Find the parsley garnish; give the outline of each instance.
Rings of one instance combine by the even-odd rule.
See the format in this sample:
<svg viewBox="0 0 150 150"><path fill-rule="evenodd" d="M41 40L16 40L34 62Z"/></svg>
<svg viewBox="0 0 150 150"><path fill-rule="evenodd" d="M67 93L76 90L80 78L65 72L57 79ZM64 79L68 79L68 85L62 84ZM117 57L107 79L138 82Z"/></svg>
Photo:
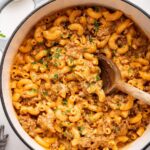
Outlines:
<svg viewBox="0 0 150 150"><path fill-rule="evenodd" d="M71 111L72 110L68 109L64 112L66 113L70 113Z"/></svg>
<svg viewBox="0 0 150 150"><path fill-rule="evenodd" d="M58 79L58 74L54 74L54 79Z"/></svg>
<svg viewBox="0 0 150 150"><path fill-rule="evenodd" d="M31 93L32 92L34 93L38 91L35 89L31 89Z"/></svg>
<svg viewBox="0 0 150 150"><path fill-rule="evenodd" d="M69 62L72 63L74 62L72 61L74 61L72 57L69 57Z"/></svg>
<svg viewBox="0 0 150 150"><path fill-rule="evenodd" d="M68 102L67 99L64 99L62 103L64 104L62 105L67 105Z"/></svg>
<svg viewBox="0 0 150 150"><path fill-rule="evenodd" d="M99 81L100 80L100 76L98 75L96 75L96 81Z"/></svg>
<svg viewBox="0 0 150 150"><path fill-rule="evenodd" d="M93 42L93 40L92 36L89 36L89 41L92 42Z"/></svg>
<svg viewBox="0 0 150 150"><path fill-rule="evenodd" d="M47 91L43 91L43 95L46 96L48 96L48 92Z"/></svg>
<svg viewBox="0 0 150 150"><path fill-rule="evenodd" d="M65 132L67 131L63 132L63 134L66 138L67 136L67 132Z"/></svg>
<svg viewBox="0 0 150 150"><path fill-rule="evenodd" d="M82 51L87 51L88 48L86 47L82 49L84 50Z"/></svg>
<svg viewBox="0 0 150 150"><path fill-rule="evenodd" d="M99 29L100 24L96 19L94 22L94 29L96 33Z"/></svg>
<svg viewBox="0 0 150 150"><path fill-rule="evenodd" d="M128 73L132 73L132 69L130 67L128 70Z"/></svg>
<svg viewBox="0 0 150 150"><path fill-rule="evenodd" d="M99 12L100 8L101 7L95 6L93 7L96 12Z"/></svg>
<svg viewBox="0 0 150 150"><path fill-rule="evenodd" d="M61 55L61 53L60 55L61 50L62 49L58 48L57 47L56 52L53 56L53 57L58 59Z"/></svg>
<svg viewBox="0 0 150 150"><path fill-rule="evenodd" d="M55 109L54 110L55 114L57 110L60 110L57 108Z"/></svg>
<svg viewBox="0 0 150 150"><path fill-rule="evenodd" d="M42 64L43 64L43 60L41 58L38 62Z"/></svg>
<svg viewBox="0 0 150 150"><path fill-rule="evenodd" d="M44 50L47 51L47 55L49 56L51 51L50 49L48 49Z"/></svg>
<svg viewBox="0 0 150 150"><path fill-rule="evenodd" d="M65 35L61 34L61 38L64 38L64 36Z"/></svg>
<svg viewBox="0 0 150 150"><path fill-rule="evenodd" d="M119 126L115 126L114 129L115 132L119 132L120 130Z"/></svg>
<svg viewBox="0 0 150 150"><path fill-rule="evenodd" d="M136 81L135 86L138 86L138 82L137 83Z"/></svg>
<svg viewBox="0 0 150 150"><path fill-rule="evenodd" d="M1 32L0 30L0 37L3 38L7 36L2 33Z"/></svg>
<svg viewBox="0 0 150 150"><path fill-rule="evenodd" d="M119 103L117 103L117 105L120 109L121 104Z"/></svg>
<svg viewBox="0 0 150 150"><path fill-rule="evenodd" d="M48 64L47 63L43 65L46 66L44 67L48 68Z"/></svg>
<svg viewBox="0 0 150 150"><path fill-rule="evenodd" d="M71 34L69 34L68 37L69 38L73 35Z"/></svg>
<svg viewBox="0 0 150 150"><path fill-rule="evenodd" d="M52 56L50 55L47 57L50 59L52 59Z"/></svg>
<svg viewBox="0 0 150 150"><path fill-rule="evenodd" d="M113 54L117 53L116 52L116 50L112 50Z"/></svg>
<svg viewBox="0 0 150 150"><path fill-rule="evenodd" d="M55 53L54 57L58 59L61 55L59 53Z"/></svg>
<svg viewBox="0 0 150 150"><path fill-rule="evenodd" d="M83 126L79 126L78 129L80 133L81 135L84 129L84 127Z"/></svg>
<svg viewBox="0 0 150 150"><path fill-rule="evenodd" d="M63 50L61 48L57 48L56 51L58 53L59 53Z"/></svg>
<svg viewBox="0 0 150 150"><path fill-rule="evenodd" d="M40 45L43 44L43 41L37 43Z"/></svg>
<svg viewBox="0 0 150 150"><path fill-rule="evenodd" d="M58 67L60 64L60 62L55 62L52 64L56 67Z"/></svg>
<svg viewBox="0 0 150 150"><path fill-rule="evenodd" d="M33 62L30 64L37 64L37 62Z"/></svg>

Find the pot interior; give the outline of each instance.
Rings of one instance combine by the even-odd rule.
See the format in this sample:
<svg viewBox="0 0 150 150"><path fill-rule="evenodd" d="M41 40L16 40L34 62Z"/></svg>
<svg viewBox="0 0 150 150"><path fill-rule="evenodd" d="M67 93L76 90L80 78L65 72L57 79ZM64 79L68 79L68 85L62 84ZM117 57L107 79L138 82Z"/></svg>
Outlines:
<svg viewBox="0 0 150 150"><path fill-rule="evenodd" d="M11 125L15 131L23 140L29 147L38 150L44 149L34 141L23 129L19 123L17 119L15 111L12 105L12 102L10 88L9 82L10 84L10 71L11 67L15 54L16 54L20 44L21 44L23 40L33 26L46 15L53 13L61 9L63 9L69 7L80 5L99 5L104 6L115 9L118 9L122 11L140 26L140 27L150 39L150 19L144 14L136 8L127 3L127 2L119 0L118 1L112 0L99 0L101 1L95 0L64 0L55 0L57 1L50 2L35 11L29 16L25 19L17 29L11 38L5 50L2 61L1 74L1 81L2 97L3 95L2 101L7 117ZM143 148L150 140L150 127L149 125L147 129L145 132L142 137L139 138L134 142L129 145L128 145L123 149L134 150L138 150Z"/></svg>

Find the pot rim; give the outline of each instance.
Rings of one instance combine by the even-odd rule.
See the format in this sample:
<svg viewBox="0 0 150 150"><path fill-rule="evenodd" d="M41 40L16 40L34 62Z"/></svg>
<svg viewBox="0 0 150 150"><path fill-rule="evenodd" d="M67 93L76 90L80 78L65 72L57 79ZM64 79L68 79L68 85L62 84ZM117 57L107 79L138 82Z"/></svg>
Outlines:
<svg viewBox="0 0 150 150"><path fill-rule="evenodd" d="M34 14L43 7L57 0L52 0L50 1L45 3L34 10L28 15L24 18L16 28L10 37L3 52L1 60L0 69L0 93L1 93L0 97L3 109L6 117L11 127L17 136L26 146L32 150L34 150L34 148L29 145L18 132L15 127L12 123L8 113L6 109L6 108L3 96L2 87L2 77L3 65L5 56L9 46L12 40L16 33L19 29L26 21L27 20ZM121 0L121 1L126 3L130 5L144 14L146 17L150 19L150 14L149 14L144 10L140 7L133 3L127 0ZM150 142L148 142L142 149L142 150L146 150L146 149L150 144Z"/></svg>

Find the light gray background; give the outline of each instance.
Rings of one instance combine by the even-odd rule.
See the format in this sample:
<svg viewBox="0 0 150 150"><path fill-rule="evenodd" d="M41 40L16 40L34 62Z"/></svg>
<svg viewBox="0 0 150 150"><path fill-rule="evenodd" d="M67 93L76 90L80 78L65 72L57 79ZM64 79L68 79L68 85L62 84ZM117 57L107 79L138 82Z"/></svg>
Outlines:
<svg viewBox="0 0 150 150"><path fill-rule="evenodd" d="M6 150L29 150L15 134L13 130L11 128L7 120L3 111L3 109L1 103L0 104L0 125L4 124L5 126L5 133L9 134L9 137L7 145ZM150 14L150 0L128 0L134 3L142 8ZM6 0L0 0L0 6L4 1ZM40 2L43 0L37 0L36 1ZM150 146L149 148L146 150L150 150ZM0 22L2 21L4 20L0 20Z"/></svg>

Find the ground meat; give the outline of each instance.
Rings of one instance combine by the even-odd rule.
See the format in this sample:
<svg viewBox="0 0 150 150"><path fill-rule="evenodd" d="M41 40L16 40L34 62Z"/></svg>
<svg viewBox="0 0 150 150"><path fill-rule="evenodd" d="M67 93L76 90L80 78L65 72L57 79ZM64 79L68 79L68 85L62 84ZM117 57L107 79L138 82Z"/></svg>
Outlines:
<svg viewBox="0 0 150 150"><path fill-rule="evenodd" d="M141 36L142 37L139 37L133 40L133 45L136 45L136 47L139 47L147 45L148 41L147 38L145 38Z"/></svg>
<svg viewBox="0 0 150 150"><path fill-rule="evenodd" d="M112 139L115 138L111 135L109 136L104 136L106 137L102 136L98 136L93 138L92 137L88 138L84 137L85 138L80 138L80 140L79 144L82 148L86 148L88 150L94 150L100 146L104 146L102 147L108 146L108 142Z"/></svg>
<svg viewBox="0 0 150 150"><path fill-rule="evenodd" d="M111 34L109 32L109 28L100 28L98 31L97 35L99 38L103 38L101 37L104 36Z"/></svg>
<svg viewBox="0 0 150 150"><path fill-rule="evenodd" d="M28 99L27 98L22 100L21 104L27 106L35 106L36 103L37 105L37 101L38 103L41 98L40 94L38 97L36 97Z"/></svg>
<svg viewBox="0 0 150 150"><path fill-rule="evenodd" d="M65 46L66 50L66 55L70 56L74 58L78 58L77 59L81 58L81 53L83 50L83 48L76 45L76 43L72 42L70 43Z"/></svg>
<svg viewBox="0 0 150 150"><path fill-rule="evenodd" d="M49 112L46 114L39 115L38 120L37 118L37 123L42 129L52 131L50 132L55 132L54 126L53 122L54 124L54 115L53 110L52 112L49 108Z"/></svg>
<svg viewBox="0 0 150 150"><path fill-rule="evenodd" d="M20 124L21 124L25 131L29 133L31 135L29 136L33 136L36 134L34 133L36 126L36 119L33 119L30 115L22 116L22 115L18 117L19 119Z"/></svg>
<svg viewBox="0 0 150 150"><path fill-rule="evenodd" d="M126 44L127 44L127 42L126 37L122 35L123 36L120 36L117 42L118 46L120 47Z"/></svg>
<svg viewBox="0 0 150 150"><path fill-rule="evenodd" d="M98 39L102 39L101 40L105 38L105 36L109 35L114 32L115 28L115 26L109 26L107 27L103 26L105 27L101 26L98 31L97 34Z"/></svg>

